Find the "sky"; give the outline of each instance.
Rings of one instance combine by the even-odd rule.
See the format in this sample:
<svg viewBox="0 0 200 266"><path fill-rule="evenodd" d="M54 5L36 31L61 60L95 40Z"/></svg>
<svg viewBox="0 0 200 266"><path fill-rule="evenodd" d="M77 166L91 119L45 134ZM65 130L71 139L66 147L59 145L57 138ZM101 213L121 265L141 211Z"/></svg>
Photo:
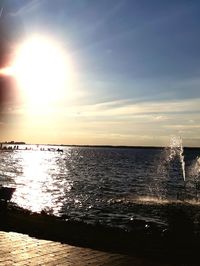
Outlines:
<svg viewBox="0 0 200 266"><path fill-rule="evenodd" d="M31 1L19 0L0 1L0 67L4 67L11 61L16 48L34 35L46 37L58 44L66 56L69 70L65 72L68 82L61 95L55 85L53 96L56 100L46 103L41 89L32 93L37 100L31 102L20 96L22 93L12 77L0 77L0 141L15 140L33 143L76 144L105 145L120 145L165 146L169 144L172 135L182 136L184 146L200 146L200 39L200 19L199 15L200 7L200 1L190 0L108 0L35 0ZM41 61L38 55L37 61L39 66ZM48 90L43 91L48 95Z"/></svg>

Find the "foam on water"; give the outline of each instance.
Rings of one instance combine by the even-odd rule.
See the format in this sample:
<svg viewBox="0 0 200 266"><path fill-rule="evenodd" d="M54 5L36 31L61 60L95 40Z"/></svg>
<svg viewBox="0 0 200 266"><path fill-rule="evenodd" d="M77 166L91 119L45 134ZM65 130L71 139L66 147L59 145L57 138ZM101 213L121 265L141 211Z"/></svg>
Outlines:
<svg viewBox="0 0 200 266"><path fill-rule="evenodd" d="M185 199L184 201L182 200L177 200L163 199L155 197L149 196L140 196L142 197L134 198L129 197L127 198L123 198L113 199L108 201L109 205L111 203L130 203L137 204L139 203L152 205L157 205L176 204L180 204L180 203L184 205L184 204L186 205L190 204L191 205L196 205L200 206L200 202L195 200L196 199Z"/></svg>

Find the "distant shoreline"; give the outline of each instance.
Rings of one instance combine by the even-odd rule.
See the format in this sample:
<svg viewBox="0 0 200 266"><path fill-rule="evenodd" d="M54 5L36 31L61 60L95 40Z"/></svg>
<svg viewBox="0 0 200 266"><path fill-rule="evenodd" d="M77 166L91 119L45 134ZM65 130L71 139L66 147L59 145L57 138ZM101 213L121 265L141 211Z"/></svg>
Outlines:
<svg viewBox="0 0 200 266"><path fill-rule="evenodd" d="M171 148L168 146L137 146L119 145L86 145L66 144L39 144L20 142L0 142L0 144L5 145L20 145L18 146L24 145L28 146L32 145L39 146L55 146L68 147L93 148L106 148L123 149L158 149ZM200 149L200 147L195 147L185 146L185 147L183 146L184 149Z"/></svg>
<svg viewBox="0 0 200 266"><path fill-rule="evenodd" d="M42 144L45 145L54 146L71 147L81 147L102 148L112 148L121 149L119 148L124 149L158 149L171 148L168 146L125 146L121 145L123 146L107 145L68 145L60 144L62 145L55 144L57 145L47 144ZM200 147L182 147L185 149L200 149Z"/></svg>

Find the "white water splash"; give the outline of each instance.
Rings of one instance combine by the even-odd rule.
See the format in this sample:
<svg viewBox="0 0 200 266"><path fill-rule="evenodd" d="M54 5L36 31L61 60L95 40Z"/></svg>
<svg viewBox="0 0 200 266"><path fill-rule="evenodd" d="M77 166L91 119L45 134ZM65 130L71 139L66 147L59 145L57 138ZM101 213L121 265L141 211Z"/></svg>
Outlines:
<svg viewBox="0 0 200 266"><path fill-rule="evenodd" d="M190 168L190 172L189 173L191 177L192 177L195 182L199 182L200 180L200 157L197 157L193 163Z"/></svg>
<svg viewBox="0 0 200 266"><path fill-rule="evenodd" d="M184 152L183 148L182 139L180 136L171 136L170 141L170 160L174 159L175 156L178 156L180 159L182 170L182 174L184 182L186 181L185 170L185 165L184 156L183 152Z"/></svg>

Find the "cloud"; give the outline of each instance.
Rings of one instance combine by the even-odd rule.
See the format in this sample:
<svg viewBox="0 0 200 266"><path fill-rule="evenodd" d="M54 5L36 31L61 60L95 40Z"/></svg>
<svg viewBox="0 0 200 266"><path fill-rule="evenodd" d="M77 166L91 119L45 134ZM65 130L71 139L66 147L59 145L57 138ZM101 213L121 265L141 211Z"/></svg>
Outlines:
<svg viewBox="0 0 200 266"><path fill-rule="evenodd" d="M154 119L156 121L165 121L169 119L167 116L159 115L157 116L155 116Z"/></svg>
<svg viewBox="0 0 200 266"><path fill-rule="evenodd" d="M193 129L200 129L200 124L191 125L183 124L179 124L175 125L167 125L168 128L176 129L181 130L186 129L184 130Z"/></svg>
<svg viewBox="0 0 200 266"><path fill-rule="evenodd" d="M116 116L120 116L124 117L129 116L143 116L148 115L146 116L152 115L154 118L154 120L166 120L168 115L172 115L192 113L200 113L200 99L190 100L163 101L157 102L148 102L132 103L128 100L123 100L106 102L95 104L80 106L76 107L81 115L86 117L91 116L104 116L102 117L109 116L113 117Z"/></svg>
<svg viewBox="0 0 200 266"><path fill-rule="evenodd" d="M10 3L10 10L9 14L12 16L20 16L28 13L33 11L39 7L44 1L45 0L33 0L31 1L16 1L13 3L12 1L12 6Z"/></svg>
<svg viewBox="0 0 200 266"><path fill-rule="evenodd" d="M142 141L147 144L152 144L159 143L160 146L163 143L167 143L170 135L172 134L186 136L188 138L192 136L196 138L200 130L200 120L199 116L200 110L200 99L189 100L154 102L132 103L128 100L113 101L90 105L79 106L67 108L62 112L66 114L66 119L71 119L71 125L76 124L78 127L78 131L87 132L88 135L94 134L100 136L100 135L106 139L117 139L123 143L128 143L128 141L134 145L138 143L142 144ZM75 110L80 110L77 116ZM191 114L195 123L191 121Z"/></svg>

